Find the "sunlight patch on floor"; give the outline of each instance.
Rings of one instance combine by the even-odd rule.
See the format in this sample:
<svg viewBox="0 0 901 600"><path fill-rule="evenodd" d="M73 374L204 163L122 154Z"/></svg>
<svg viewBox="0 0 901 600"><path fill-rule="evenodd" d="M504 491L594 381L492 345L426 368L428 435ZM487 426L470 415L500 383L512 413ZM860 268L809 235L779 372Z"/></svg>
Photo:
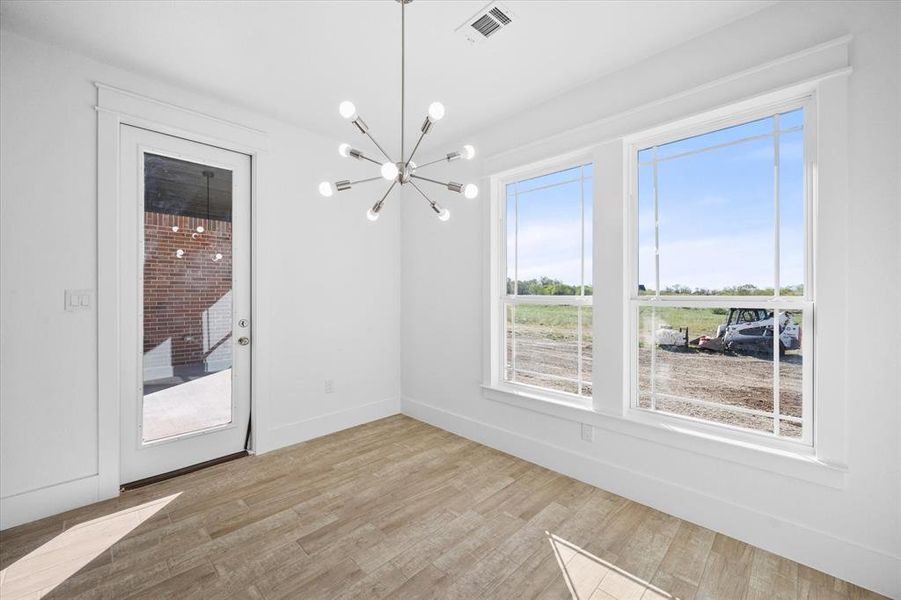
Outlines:
<svg viewBox="0 0 901 600"><path fill-rule="evenodd" d="M76 525L66 530L0 572L0 596L5 600L28 600L41 598L81 569L179 496L181 492Z"/></svg>
<svg viewBox="0 0 901 600"><path fill-rule="evenodd" d="M565 540L555 535L546 532L565 581L574 600L679 600L670 594Z"/></svg>

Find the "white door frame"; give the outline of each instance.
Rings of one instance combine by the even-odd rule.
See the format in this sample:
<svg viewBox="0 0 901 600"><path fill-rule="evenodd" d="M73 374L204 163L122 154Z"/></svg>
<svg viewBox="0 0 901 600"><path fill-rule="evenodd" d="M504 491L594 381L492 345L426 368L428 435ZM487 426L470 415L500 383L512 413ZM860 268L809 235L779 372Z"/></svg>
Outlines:
<svg viewBox="0 0 901 600"><path fill-rule="evenodd" d="M98 500L118 496L120 484L120 366L122 355L119 345L121 320L120 301L121 279L119 249L119 183L120 163L119 140L121 125L130 125L248 155L251 159L251 320L255 349L251 354L251 417L253 421L251 447L256 452L267 448L262 436L265 432L265 381L257 375L259 366L267 361L264 342L268 331L264 311L260 310L259 250L261 205L259 190L260 174L269 143L268 133L96 82L98 94L98 149L97 309L98 395Z"/></svg>

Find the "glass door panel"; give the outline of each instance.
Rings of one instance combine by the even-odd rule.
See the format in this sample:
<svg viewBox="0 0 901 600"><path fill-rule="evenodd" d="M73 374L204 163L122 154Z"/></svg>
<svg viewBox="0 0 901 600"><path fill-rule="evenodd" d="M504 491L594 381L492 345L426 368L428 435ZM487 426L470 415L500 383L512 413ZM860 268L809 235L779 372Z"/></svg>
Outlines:
<svg viewBox="0 0 901 600"><path fill-rule="evenodd" d="M227 425L233 421L232 382L232 332L233 314L232 231L233 179L231 170L146 152L142 155L144 172L142 349L143 389L141 440L147 443Z"/></svg>

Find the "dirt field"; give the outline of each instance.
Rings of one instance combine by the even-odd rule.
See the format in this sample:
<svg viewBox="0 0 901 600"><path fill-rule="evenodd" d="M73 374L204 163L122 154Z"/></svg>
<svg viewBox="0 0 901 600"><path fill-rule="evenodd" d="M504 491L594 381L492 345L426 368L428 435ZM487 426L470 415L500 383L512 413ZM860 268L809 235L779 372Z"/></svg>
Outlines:
<svg viewBox="0 0 901 600"><path fill-rule="evenodd" d="M657 393L764 411L773 411L773 358L750 355L716 354L698 350L670 350L658 347L655 354L654 387ZM772 431L774 419L736 413L658 396L656 407L661 410L691 417L702 418L757 430ZM800 355L789 353L780 361L780 415L801 417L802 379L802 364ZM639 406L650 407L651 373L651 347L639 348ZM782 434L792 437L800 437L800 427L783 420L780 426Z"/></svg>
<svg viewBox="0 0 901 600"><path fill-rule="evenodd" d="M516 367L515 380L519 383L538 386L579 395L579 343L577 331L580 321L579 308L572 306L547 306L521 305L508 312L507 343L507 380L514 378L511 367L514 359L514 347L511 332L515 325L515 361ZM581 312L582 340L581 355L582 382L581 395L590 397L592 390L592 307L582 307Z"/></svg>
<svg viewBox="0 0 901 600"><path fill-rule="evenodd" d="M773 361L771 356L735 354L721 354L689 349L668 349L656 347L654 362L654 391L658 394L655 407L662 411L719 422L760 431L773 431L773 419L695 404L674 398L663 398L660 394L764 411L773 411ZM521 305L508 315L507 350L507 379L575 394L579 392L578 377L580 351L576 332L579 321L578 307ZM799 352L790 352L780 359L780 415L800 418L802 391L802 358ZM668 325L689 327L693 335L714 335L716 326L725 318L709 309L664 309L671 312L658 315L658 319L665 317ZM650 408L651 374L651 341L649 324L642 320L639 360L639 406ZM585 306L582 310L583 339L581 351L582 395L590 396L592 363L591 309ZM799 438L800 426L783 419L780 424L781 435ZM513 355L513 337L510 332L515 321L515 375L512 371Z"/></svg>
<svg viewBox="0 0 901 600"><path fill-rule="evenodd" d="M578 393L578 353L576 341L560 342L545 339L517 336L516 382L543 387L574 394ZM582 395L590 396L592 392L592 345L583 343L582 356ZM508 343L508 366L511 355Z"/></svg>

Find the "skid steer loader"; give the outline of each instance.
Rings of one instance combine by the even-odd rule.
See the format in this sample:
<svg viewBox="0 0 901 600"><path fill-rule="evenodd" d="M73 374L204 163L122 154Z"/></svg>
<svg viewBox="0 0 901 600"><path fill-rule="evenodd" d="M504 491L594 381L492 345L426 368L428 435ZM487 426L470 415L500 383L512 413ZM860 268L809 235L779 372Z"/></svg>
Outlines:
<svg viewBox="0 0 901 600"><path fill-rule="evenodd" d="M774 351L773 343L773 311L761 308L731 308L726 322L718 326L714 337L703 335L694 339L689 339L687 330L676 330L665 327L658 329L655 336L657 344L662 347L675 348L695 348L715 352L724 352L770 354ZM779 327L778 344L780 355L784 355L786 351L799 349L801 345L801 327L794 320L792 313L781 312L779 316Z"/></svg>
<svg viewBox="0 0 901 600"><path fill-rule="evenodd" d="M694 341L697 347L709 350L756 353L773 353L774 312L761 308L731 308L726 322L718 327L714 338L703 336ZM778 333L779 355L784 355L786 351L799 349L801 345L801 326L795 322L792 313L782 312L779 315Z"/></svg>

